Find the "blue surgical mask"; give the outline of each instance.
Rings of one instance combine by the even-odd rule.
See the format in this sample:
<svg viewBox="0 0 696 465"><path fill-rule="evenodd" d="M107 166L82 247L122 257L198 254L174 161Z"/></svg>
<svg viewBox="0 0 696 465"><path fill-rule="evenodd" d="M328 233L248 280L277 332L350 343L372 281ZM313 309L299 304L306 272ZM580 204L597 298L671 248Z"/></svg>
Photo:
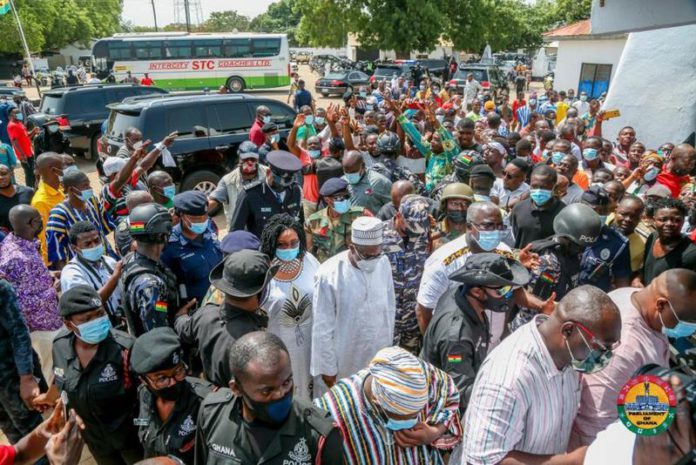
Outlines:
<svg viewBox="0 0 696 465"><path fill-rule="evenodd" d="M191 222L189 220L189 229L190 229L192 233L199 235L204 233L208 230L209 221L207 218L205 221L197 223Z"/></svg>
<svg viewBox="0 0 696 465"><path fill-rule="evenodd" d="M75 165L69 165L63 169L63 175L66 175L73 172L77 172L80 171L78 167Z"/></svg>
<svg viewBox="0 0 696 465"><path fill-rule="evenodd" d="M363 175L359 172L355 172L357 173L346 173L344 174L344 178L349 184L354 185L358 184L359 183L362 176Z"/></svg>
<svg viewBox="0 0 696 465"><path fill-rule="evenodd" d="M93 190L91 189L86 189L88 190L80 191L80 197L83 202L87 202L91 200L93 196Z"/></svg>
<svg viewBox="0 0 696 465"><path fill-rule="evenodd" d="M308 150L308 152L309 154L312 159L316 159L320 157L321 155L321 150Z"/></svg>
<svg viewBox="0 0 696 465"><path fill-rule="evenodd" d="M16 117L18 121L23 121L24 119L24 115L22 113L18 113L17 112Z"/></svg>
<svg viewBox="0 0 696 465"><path fill-rule="evenodd" d="M105 315L96 319L77 325L80 335L75 334L79 339L88 344L98 344L103 341L107 337L112 326L108 316Z"/></svg>
<svg viewBox="0 0 696 465"><path fill-rule="evenodd" d="M565 155L563 152L560 152L556 151L552 153L552 160L555 165L561 164L560 163Z"/></svg>
<svg viewBox="0 0 696 465"><path fill-rule="evenodd" d="M280 139L280 134L278 133L271 135L271 142L274 143L278 143Z"/></svg>
<svg viewBox="0 0 696 465"><path fill-rule="evenodd" d="M58 125L50 125L48 126L47 127L47 131L52 134L58 133L59 127Z"/></svg>
<svg viewBox="0 0 696 465"><path fill-rule="evenodd" d="M350 200L348 199L344 199L346 200L334 201L333 208L337 213L342 214L346 213L350 208Z"/></svg>
<svg viewBox="0 0 696 465"><path fill-rule="evenodd" d="M415 418L404 420L396 420L389 417L387 423L385 424L386 428L392 431L397 431L409 429L413 428L418 422L417 418Z"/></svg>
<svg viewBox="0 0 696 465"><path fill-rule="evenodd" d="M304 121L306 125L312 125L314 122L314 116L310 115L307 116L306 115Z"/></svg>
<svg viewBox="0 0 696 465"><path fill-rule="evenodd" d="M168 185L163 187L163 195L169 199L173 199L176 194L176 189L175 185L171 184L173 185Z"/></svg>
<svg viewBox="0 0 696 465"><path fill-rule="evenodd" d="M368 111L372 111L374 108L374 106L372 105L366 105L366 110Z"/></svg>
<svg viewBox="0 0 696 465"><path fill-rule="evenodd" d="M365 98L367 96L367 92L363 91L360 91L359 94L360 97Z"/></svg>
<svg viewBox="0 0 696 465"><path fill-rule="evenodd" d="M500 243L502 238L502 231L498 230L490 231L484 231L478 230L478 238L476 241L481 248L485 251L489 252L495 250Z"/></svg>
<svg viewBox="0 0 696 465"><path fill-rule="evenodd" d="M100 260L104 253L104 247L102 243L97 246L92 248L86 249L81 250L82 257L88 261L92 262L96 262Z"/></svg>
<svg viewBox="0 0 696 465"><path fill-rule="evenodd" d="M598 153L596 149L591 148L587 148L583 150L583 156L585 160L590 161L597 159Z"/></svg>
<svg viewBox="0 0 696 465"><path fill-rule="evenodd" d="M315 124L321 125L325 123L325 119L326 118L317 116L316 118L315 116Z"/></svg>
<svg viewBox="0 0 696 465"><path fill-rule="evenodd" d="M587 101L588 98L587 95L581 95L580 98L581 101L583 102Z"/></svg>
<svg viewBox="0 0 696 465"><path fill-rule="evenodd" d="M436 118L439 123L442 123L445 119L445 115L436 115Z"/></svg>
<svg viewBox="0 0 696 465"><path fill-rule="evenodd" d="M540 206L546 204L551 198L553 194L551 190L543 189L530 189L530 196L532 200L535 204Z"/></svg>
<svg viewBox="0 0 696 465"><path fill-rule="evenodd" d="M676 339L690 336L696 332L696 323L691 323L680 320L673 308L671 302L668 302L670 309L677 320L677 324L672 328L666 327L662 318L661 313L658 313L658 315L662 324L662 333L668 337Z"/></svg>
<svg viewBox="0 0 696 465"><path fill-rule="evenodd" d="M485 195L474 194L474 198L475 202L488 202L490 201L490 197Z"/></svg>
<svg viewBox="0 0 696 465"><path fill-rule="evenodd" d="M644 174L643 179L648 182L653 182L651 181L655 180L659 173L659 168L653 166Z"/></svg>
<svg viewBox="0 0 696 465"><path fill-rule="evenodd" d="M580 335L589 351L589 353L585 359L581 360L576 359L571 349L567 339L564 340L571 359L571 366L577 373L590 374L597 373L606 367L609 363L613 354L611 350L601 351L592 348L583 334L581 330L577 329Z"/></svg>
<svg viewBox="0 0 696 465"><path fill-rule="evenodd" d="M299 247L288 249L277 249L275 254L278 259L288 262L293 260L298 257L299 251Z"/></svg>
<svg viewBox="0 0 696 465"><path fill-rule="evenodd" d="M271 123L272 119L271 116L264 116L262 120L263 122L267 124L267 123Z"/></svg>

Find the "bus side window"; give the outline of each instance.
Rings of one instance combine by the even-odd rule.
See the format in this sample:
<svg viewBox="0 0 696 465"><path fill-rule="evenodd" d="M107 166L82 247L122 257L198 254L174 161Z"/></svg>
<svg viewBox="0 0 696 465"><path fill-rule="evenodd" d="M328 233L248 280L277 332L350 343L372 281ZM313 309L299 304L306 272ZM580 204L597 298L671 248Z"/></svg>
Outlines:
<svg viewBox="0 0 696 465"><path fill-rule="evenodd" d="M223 55L228 58L246 58L252 56L251 49L251 44L249 39L227 39L223 41Z"/></svg>

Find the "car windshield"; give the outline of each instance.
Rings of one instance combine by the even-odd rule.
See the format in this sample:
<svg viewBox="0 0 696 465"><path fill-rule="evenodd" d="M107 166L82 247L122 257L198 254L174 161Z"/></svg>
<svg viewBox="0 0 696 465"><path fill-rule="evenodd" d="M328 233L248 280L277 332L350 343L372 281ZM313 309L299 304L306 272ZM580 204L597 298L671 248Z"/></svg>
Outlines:
<svg viewBox="0 0 696 465"><path fill-rule="evenodd" d="M401 68L399 67L384 67L380 66L375 69L374 75L383 76L387 76L392 77L401 73Z"/></svg>
<svg viewBox="0 0 696 465"><path fill-rule="evenodd" d="M60 114L63 112L63 101L60 95L44 94L39 111L42 113L53 115Z"/></svg>
<svg viewBox="0 0 696 465"><path fill-rule="evenodd" d="M472 73L475 80L481 82L488 81L488 74L486 70L480 69L459 69L454 76L455 79L465 79L469 73Z"/></svg>
<svg viewBox="0 0 696 465"><path fill-rule="evenodd" d="M135 113L124 113L115 111L111 111L109 118L109 122L107 128L107 133L110 138L119 141L123 141L123 133L130 127L137 127L137 125L139 114Z"/></svg>

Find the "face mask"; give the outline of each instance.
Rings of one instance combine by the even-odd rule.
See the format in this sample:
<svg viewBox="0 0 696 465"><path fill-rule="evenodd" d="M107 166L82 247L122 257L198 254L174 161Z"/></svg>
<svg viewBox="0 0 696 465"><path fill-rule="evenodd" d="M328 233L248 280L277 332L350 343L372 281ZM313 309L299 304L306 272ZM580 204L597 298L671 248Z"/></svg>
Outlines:
<svg viewBox="0 0 696 465"><path fill-rule="evenodd" d="M393 431L397 431L409 429L413 428L418 422L417 418L415 418L404 420L397 420L389 418L385 425L387 429Z"/></svg>
<svg viewBox="0 0 696 465"><path fill-rule="evenodd" d="M291 185L292 183L292 178L287 178L275 173L273 173L274 186L277 186L283 189Z"/></svg>
<svg viewBox="0 0 696 465"><path fill-rule="evenodd" d="M454 210L447 210L446 214L448 219L451 221L456 224L462 224L466 222L466 216L467 212L466 211Z"/></svg>
<svg viewBox="0 0 696 465"><path fill-rule="evenodd" d="M367 96L367 92L363 91L360 91L359 94L360 97L365 98Z"/></svg>
<svg viewBox="0 0 696 465"><path fill-rule="evenodd" d="M486 299L482 303L484 307L492 312L497 313L504 313L510 310L510 306L508 305L508 301L505 297L497 298L491 296L488 292L484 291L486 294Z"/></svg>
<svg viewBox="0 0 696 465"><path fill-rule="evenodd" d="M346 213L350 208L350 200L348 199L344 199L346 200L334 201L333 208L337 213L342 214Z"/></svg>
<svg viewBox="0 0 696 465"><path fill-rule="evenodd" d="M315 117L315 124L322 125L325 123L325 118L323 117Z"/></svg>
<svg viewBox="0 0 696 465"><path fill-rule="evenodd" d="M555 165L561 164L560 163L565 155L563 152L553 152L552 156L552 160Z"/></svg>
<svg viewBox="0 0 696 465"><path fill-rule="evenodd" d="M581 332L580 334L590 353L584 360L577 360L574 356L566 338L565 341L566 346L571 358L571 365L574 370L580 373L587 374L597 373L607 366L610 361L612 355L612 351L603 351L593 350Z"/></svg>
<svg viewBox="0 0 696 465"><path fill-rule="evenodd" d="M552 191L545 189L530 189L530 196L535 204L539 206L546 204L550 200L552 196Z"/></svg>
<svg viewBox="0 0 696 465"><path fill-rule="evenodd" d="M502 235L502 231L496 230L494 231L478 231L478 239L475 240L478 244L484 251L489 252L496 249L500 243Z"/></svg>
<svg viewBox="0 0 696 465"><path fill-rule="evenodd" d="M308 152L309 154L312 159L316 159L320 157L321 155L321 150L308 150Z"/></svg>
<svg viewBox="0 0 696 465"><path fill-rule="evenodd" d="M529 101L529 105L532 107L536 106L537 102L537 100L535 99L530 99Z"/></svg>
<svg viewBox="0 0 696 465"><path fill-rule="evenodd" d="M176 189L175 185L171 184L173 185L168 185L163 187L163 195L169 199L173 199L176 193Z"/></svg>
<svg viewBox="0 0 696 465"><path fill-rule="evenodd" d="M18 113L17 112L16 117L18 121L23 121L24 119L24 115L22 113Z"/></svg>
<svg viewBox="0 0 696 465"><path fill-rule="evenodd" d="M86 189L88 190L81 191L79 196L80 198L83 202L87 202L92 199L93 195L93 190L91 189Z"/></svg>
<svg viewBox="0 0 696 465"><path fill-rule="evenodd" d="M264 116L262 119L263 122L267 124L267 123L271 123L272 119L271 120L271 116Z"/></svg>
<svg viewBox="0 0 696 465"><path fill-rule="evenodd" d="M104 246L101 244L93 248L85 249L81 250L82 257L91 262L96 262L100 260L104 253Z"/></svg>
<svg viewBox="0 0 696 465"><path fill-rule="evenodd" d="M666 327L659 312L658 315L662 324L662 333L668 337L676 339L690 336L696 332L696 323L691 323L680 320L673 308L671 302L668 301L670 309L677 320L677 325L672 328Z"/></svg>
<svg viewBox="0 0 696 465"><path fill-rule="evenodd" d="M419 90L422 92L424 92L426 89L426 87L424 86L419 86Z"/></svg>
<svg viewBox="0 0 696 465"><path fill-rule="evenodd" d="M597 159L598 153L596 149L588 148L583 150L583 156L585 160L590 161Z"/></svg>
<svg viewBox="0 0 696 465"><path fill-rule="evenodd" d="M671 170L673 171L675 175L680 176L686 176L689 172L686 170L682 168L676 168L676 167Z"/></svg>
<svg viewBox="0 0 696 465"><path fill-rule="evenodd" d="M310 115L307 116L306 115L304 121L306 125L310 125L314 124L314 116Z"/></svg>
<svg viewBox="0 0 696 465"><path fill-rule="evenodd" d="M589 98L585 95L581 95L580 98L581 101L583 102L587 101L587 98Z"/></svg>
<svg viewBox="0 0 696 465"><path fill-rule="evenodd" d="M488 202L490 201L490 197L485 195L474 194L474 200L477 202Z"/></svg>
<svg viewBox="0 0 696 465"><path fill-rule="evenodd" d="M445 119L445 115L436 115L436 118L439 123L442 123Z"/></svg>
<svg viewBox="0 0 696 465"><path fill-rule="evenodd" d="M253 412L256 418L261 421L273 425L279 425L285 422L289 415L292 407L293 395L293 389L290 389L286 395L277 400L266 403L252 400L245 394L243 394L244 399Z"/></svg>
<svg viewBox="0 0 696 465"><path fill-rule="evenodd" d="M299 252L299 247L288 249L277 249L275 254L278 259L288 262L294 260L298 256Z"/></svg>
<svg viewBox="0 0 696 465"><path fill-rule="evenodd" d="M88 344L97 344L103 341L107 337L112 326L107 315L95 319L79 325L77 325L80 335L75 334L79 339Z"/></svg>
<svg viewBox="0 0 696 465"><path fill-rule="evenodd" d="M653 166L644 174L643 179L648 182L655 180L659 173L659 168Z"/></svg>
<svg viewBox="0 0 696 465"><path fill-rule="evenodd" d="M271 142L274 143L278 143L280 139L280 134L273 134L271 137Z"/></svg>
<svg viewBox="0 0 696 465"><path fill-rule="evenodd" d="M358 268L362 271L367 272L365 273L370 273L374 272L380 260L377 258L370 260L356 260Z"/></svg>
<svg viewBox="0 0 696 465"><path fill-rule="evenodd" d="M47 129L50 134L54 134L58 132L59 128L57 125L51 125L47 127Z"/></svg>
<svg viewBox="0 0 696 465"><path fill-rule="evenodd" d="M357 173L346 173L344 174L344 178L349 184L354 185L358 184L359 183L362 176L360 172L355 172Z"/></svg>
<svg viewBox="0 0 696 465"><path fill-rule="evenodd" d="M153 389L149 389L151 393L157 397L170 401L175 401L180 398L183 392L184 384L183 382L178 382L173 385L166 388L157 390Z"/></svg>
<svg viewBox="0 0 696 465"><path fill-rule="evenodd" d="M71 173L80 171L78 167L75 165L69 165L63 169L63 175L65 175Z"/></svg>
<svg viewBox="0 0 696 465"><path fill-rule="evenodd" d="M207 231L209 223L209 220L205 220L204 222L195 223L189 221L189 228L191 232L198 235L202 234Z"/></svg>

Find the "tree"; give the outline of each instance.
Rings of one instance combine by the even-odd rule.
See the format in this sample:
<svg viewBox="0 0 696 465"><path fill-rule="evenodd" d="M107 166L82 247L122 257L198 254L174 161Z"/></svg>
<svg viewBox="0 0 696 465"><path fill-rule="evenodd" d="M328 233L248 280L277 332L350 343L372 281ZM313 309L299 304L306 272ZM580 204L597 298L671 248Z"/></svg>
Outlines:
<svg viewBox="0 0 696 465"><path fill-rule="evenodd" d="M229 10L228 11L216 12L212 12L210 16L199 28L200 31L207 32L233 32L235 29L241 32L249 30L250 20L248 17L239 14L235 11Z"/></svg>
<svg viewBox="0 0 696 465"><path fill-rule="evenodd" d="M277 2L270 4L266 12L259 15L252 20L250 24L250 30L255 32L276 33L283 33L288 35L288 39L291 46L298 45L295 33L301 18L301 14L295 6L297 0L281 0Z"/></svg>
<svg viewBox="0 0 696 465"><path fill-rule="evenodd" d="M59 2L52 0L14 0L24 30L29 47L32 52L39 52L46 49L56 50L72 43L78 43L87 47L94 38L111 35L120 29L120 18L122 6L121 0L63 0ZM24 53L13 13L0 16L0 33L4 39L0 44L0 53Z"/></svg>

